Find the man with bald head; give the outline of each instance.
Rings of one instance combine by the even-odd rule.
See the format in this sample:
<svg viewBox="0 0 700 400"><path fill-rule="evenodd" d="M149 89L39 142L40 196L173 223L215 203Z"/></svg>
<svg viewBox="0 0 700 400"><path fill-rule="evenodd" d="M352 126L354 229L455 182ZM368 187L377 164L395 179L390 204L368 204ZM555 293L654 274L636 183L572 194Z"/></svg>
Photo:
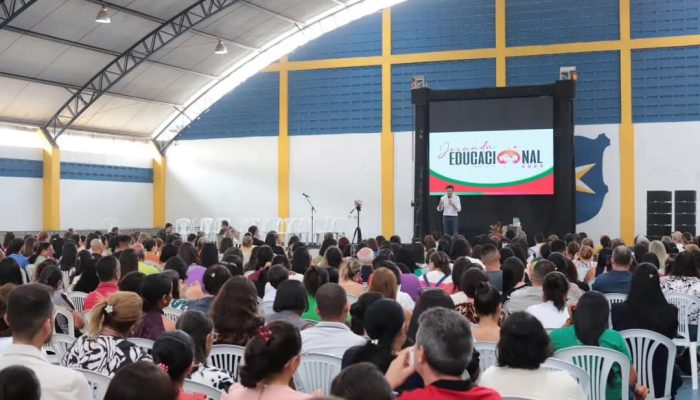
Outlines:
<svg viewBox="0 0 700 400"><path fill-rule="evenodd" d="M617 293L628 294L631 286L632 274L630 271L630 267L632 260L632 253L630 249L625 246L619 246L614 249L611 259L612 265L612 270L597 277L593 285L592 289L603 293Z"/></svg>

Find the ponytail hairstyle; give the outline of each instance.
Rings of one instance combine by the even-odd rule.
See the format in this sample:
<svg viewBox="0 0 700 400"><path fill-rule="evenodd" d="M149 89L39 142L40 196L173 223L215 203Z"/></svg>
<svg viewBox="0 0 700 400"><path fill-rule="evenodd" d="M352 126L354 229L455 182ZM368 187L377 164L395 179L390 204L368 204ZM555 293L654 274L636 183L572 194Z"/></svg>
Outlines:
<svg viewBox="0 0 700 400"><path fill-rule="evenodd" d="M441 271L446 275L451 275L450 263L450 259L448 255L443 251L437 251L430 256L430 261L433 265L435 269L439 269Z"/></svg>
<svg viewBox="0 0 700 400"><path fill-rule="evenodd" d="M350 310L351 321L350 326L351 330L356 334L360 336L365 336L365 318L368 308L375 302L383 298L383 297L380 293L372 292L368 292L361 295L355 303L351 305Z"/></svg>
<svg viewBox="0 0 700 400"><path fill-rule="evenodd" d="M192 339L188 334L181 330L177 330L170 332L165 332L156 340L153 346L152 353L154 363L163 369L169 376L172 381L177 384L181 383L189 373L193 364L195 347Z"/></svg>
<svg viewBox="0 0 700 400"><path fill-rule="evenodd" d="M545 301L552 301L558 311L562 311L566 305L566 300L569 287L569 281L563 273L555 271L546 275L543 282L543 292Z"/></svg>
<svg viewBox="0 0 700 400"><path fill-rule="evenodd" d="M117 292L100 301L90 312L90 320L88 326L88 336L94 339L98 336L104 327L108 327L112 329L126 337L130 336L132 328L140 322L141 316L142 300L138 294L131 292Z"/></svg>
<svg viewBox="0 0 700 400"><path fill-rule="evenodd" d="M37 278L38 283L41 283L49 286L53 292L61 283L63 277L61 272L59 268L55 265L47 265L41 271L38 275Z"/></svg>
<svg viewBox="0 0 700 400"><path fill-rule="evenodd" d="M366 332L370 339L367 343L358 349L353 358L351 364L367 361L375 365L382 371L386 371L393 359L393 346L398 336L402 333L402 329L404 325L404 315L403 308L396 301L389 299L380 299L371 304L365 313L364 324Z"/></svg>
<svg viewBox="0 0 700 400"><path fill-rule="evenodd" d="M207 268L207 269L203 277L203 285L205 291L213 296L216 296L225 283L231 278L231 274L229 270L224 266L217 263Z"/></svg>
<svg viewBox="0 0 700 400"><path fill-rule="evenodd" d="M29 262L30 264L34 264L39 255L44 251L50 247L51 247L51 243L49 242L36 242L34 246L34 250L33 254L29 257Z"/></svg>
<svg viewBox="0 0 700 400"><path fill-rule="evenodd" d="M474 300L474 305L476 313L481 316L493 315L498 312L498 307L501 302L501 297L497 289L496 289L487 282L478 282L475 287Z"/></svg>
<svg viewBox="0 0 700 400"><path fill-rule="evenodd" d="M301 338L298 329L287 322L275 321L264 327L260 327L255 335L248 341L245 351L244 365L240 369L240 382L244 387L254 388L261 382L272 376L281 372L290 360L299 355L301 348Z"/></svg>
<svg viewBox="0 0 700 400"><path fill-rule="evenodd" d="M143 300L143 311L148 312L158 310L159 303L163 298L172 294L172 281L167 275L161 273L157 274L146 276L141 283L141 290L140 294Z"/></svg>

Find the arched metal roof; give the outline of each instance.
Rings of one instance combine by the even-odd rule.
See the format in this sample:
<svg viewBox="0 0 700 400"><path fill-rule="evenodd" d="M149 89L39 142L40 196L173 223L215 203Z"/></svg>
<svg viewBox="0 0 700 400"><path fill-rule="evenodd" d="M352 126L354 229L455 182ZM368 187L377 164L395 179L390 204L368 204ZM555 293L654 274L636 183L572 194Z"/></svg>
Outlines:
<svg viewBox="0 0 700 400"><path fill-rule="evenodd" d="M51 122L62 118L61 129L147 138L163 133L162 138L167 140L178 132L178 116L195 117L240 82L298 46L331 29L398 1L392 0L115 0L105 2L94 0L43 0L37 1L5 0L15 5L0 12L0 122L55 128ZM95 17L103 4L109 8L111 24L95 23ZM229 51L224 55L213 54L218 39L222 39ZM169 21L192 6L202 6L195 14ZM109 85L96 85L94 79L101 76ZM66 123L66 110L77 113ZM333 24L320 24L325 20L332 20ZM153 34L166 32L163 38Z"/></svg>

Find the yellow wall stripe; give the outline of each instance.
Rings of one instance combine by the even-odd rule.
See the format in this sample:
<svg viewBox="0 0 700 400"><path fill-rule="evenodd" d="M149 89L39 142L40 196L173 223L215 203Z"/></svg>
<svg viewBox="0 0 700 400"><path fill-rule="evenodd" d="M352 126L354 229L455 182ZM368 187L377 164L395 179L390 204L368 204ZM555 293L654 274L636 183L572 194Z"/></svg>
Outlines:
<svg viewBox="0 0 700 400"><path fill-rule="evenodd" d="M40 130L36 132L44 139L43 157L43 229L49 231L60 229L60 215L61 211L60 202L60 192L61 188L60 183L60 149L54 144L49 142Z"/></svg>
<svg viewBox="0 0 700 400"><path fill-rule="evenodd" d="M153 179L153 226L159 228L164 226L166 222L166 159L154 149L155 153L152 163Z"/></svg>
<svg viewBox="0 0 700 400"><path fill-rule="evenodd" d="M392 68L390 58L392 50L392 34L391 9L387 8L383 11L382 18L382 114L381 151L381 199L382 231L383 235L388 236L395 234L395 199L394 194L395 190L394 179L394 138L392 128Z"/></svg>
<svg viewBox="0 0 700 400"><path fill-rule="evenodd" d="M499 87L505 87L507 78L506 61L507 54L506 51L506 0L496 0L496 7L495 11L496 21L496 49L497 53L496 60L496 85Z"/></svg>
<svg viewBox="0 0 700 400"><path fill-rule="evenodd" d="M620 235L627 243L632 244L635 232L635 139L632 110L632 78L631 45L630 0L620 0L619 6L620 10L620 54L621 94L621 119L619 139L620 153Z"/></svg>
<svg viewBox="0 0 700 400"><path fill-rule="evenodd" d="M290 194L289 196L290 184L289 178L290 160L289 125L288 121L289 111L289 86L288 71L284 69L280 71L279 82L279 124L278 147L278 217L283 219L289 217L290 209ZM281 62L282 65L286 65L287 61L286 56Z"/></svg>

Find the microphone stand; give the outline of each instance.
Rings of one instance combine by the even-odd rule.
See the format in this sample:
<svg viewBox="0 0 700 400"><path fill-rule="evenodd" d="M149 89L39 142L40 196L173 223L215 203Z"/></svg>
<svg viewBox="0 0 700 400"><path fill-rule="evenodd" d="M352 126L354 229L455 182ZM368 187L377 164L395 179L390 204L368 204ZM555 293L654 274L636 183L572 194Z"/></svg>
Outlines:
<svg viewBox="0 0 700 400"><path fill-rule="evenodd" d="M313 243L314 237L314 215L316 212L316 210L310 200L310 196L303 194L302 194L306 199L310 207L311 211L311 237L310 235L309 245L314 244L316 243L314 241Z"/></svg>
<svg viewBox="0 0 700 400"><path fill-rule="evenodd" d="M360 225L360 217L361 207L356 206L351 210L349 214L352 215L353 211L357 211L356 217L357 221L357 226L353 234L353 237L351 243L356 243L358 246L362 241L362 235ZM355 242L356 237L357 238L357 242Z"/></svg>

